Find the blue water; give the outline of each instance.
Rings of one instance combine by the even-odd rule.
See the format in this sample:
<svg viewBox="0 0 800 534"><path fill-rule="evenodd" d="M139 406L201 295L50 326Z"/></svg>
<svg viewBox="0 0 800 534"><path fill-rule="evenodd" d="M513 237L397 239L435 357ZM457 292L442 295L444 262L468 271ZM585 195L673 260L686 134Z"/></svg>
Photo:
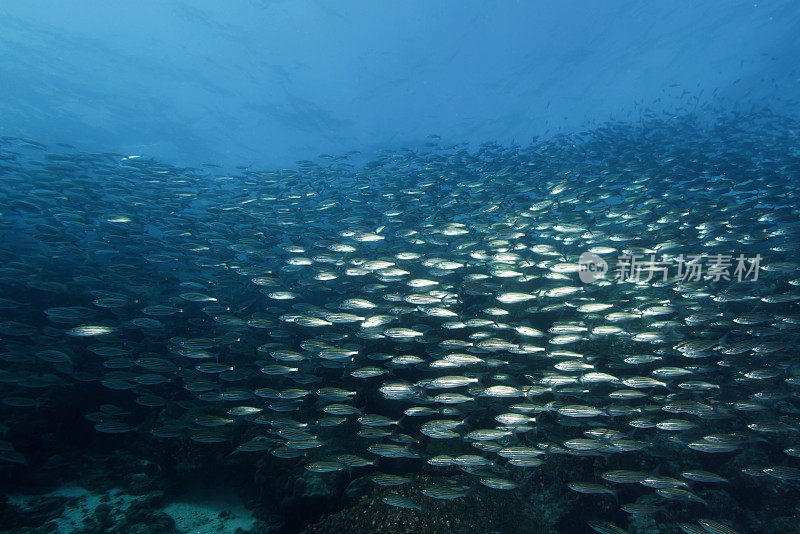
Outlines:
<svg viewBox="0 0 800 534"><path fill-rule="evenodd" d="M398 533L799 533L800 515L800 222L800 3L796 1L472 1L145 0L129 2L6 1L0 4L0 531L12 533ZM668 266L688 256L764 259L754 279L620 280L578 277L585 254L613 274L625 257L654 258L657 251Z"/></svg>
<svg viewBox="0 0 800 534"><path fill-rule="evenodd" d="M284 166L320 153L371 152L385 147L419 146L430 133L440 134L444 143L496 141L526 144L535 136L578 131L611 118L636 119L645 108L660 113L721 102L745 108L755 102L777 107L794 107L800 95L800 71L795 60L800 54L800 9L794 0L755 2L713 0L701 2L571 1L562 2L518 1L379 2L148 0L133 3L37 1L0 4L0 134L30 137L44 143L67 142L84 150L142 154L185 165L207 162L230 165Z"/></svg>

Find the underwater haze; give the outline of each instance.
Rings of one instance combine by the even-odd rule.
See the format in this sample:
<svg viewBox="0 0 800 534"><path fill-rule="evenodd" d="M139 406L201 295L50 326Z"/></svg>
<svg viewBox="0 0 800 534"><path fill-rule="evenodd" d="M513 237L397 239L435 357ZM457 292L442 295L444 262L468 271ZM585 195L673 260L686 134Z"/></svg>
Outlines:
<svg viewBox="0 0 800 534"><path fill-rule="evenodd" d="M0 528L2 533L167 534L496 534L800 534L800 69L800 5L795 2L149 2L6 2L0 8Z"/></svg>
<svg viewBox="0 0 800 534"><path fill-rule="evenodd" d="M0 7L2 75L0 89L1 134L27 136L46 143L66 142L85 150L143 154L182 164L214 163L283 166L316 154L418 145L426 134L440 134L445 142L528 142L535 136L574 131L612 118L636 119L644 108L659 111L690 110L703 103L791 105L798 99L800 73L795 59L800 53L800 23L795 2L682 1L452 2L191 1L87 2L6 2Z"/></svg>

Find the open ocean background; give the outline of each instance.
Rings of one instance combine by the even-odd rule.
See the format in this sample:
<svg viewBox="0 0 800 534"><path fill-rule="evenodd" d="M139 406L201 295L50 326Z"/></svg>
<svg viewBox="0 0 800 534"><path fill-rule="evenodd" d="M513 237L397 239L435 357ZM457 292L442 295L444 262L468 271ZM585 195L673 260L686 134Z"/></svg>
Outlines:
<svg viewBox="0 0 800 534"><path fill-rule="evenodd" d="M0 533L281 534L403 533L800 534L800 2L784 1L467 1L145 0L134 2L7 1L0 3Z"/></svg>
<svg viewBox="0 0 800 534"><path fill-rule="evenodd" d="M526 144L535 136L579 131L612 118L635 121L646 108L658 113L692 109L707 102L741 110L758 103L791 110L798 99L799 14L793 1L745 2L516 2L316 2L294 1L185 2L144 0L131 5L112 2L8 2L2 8L0 109L3 133L30 137L44 143L67 142L88 150L143 154L179 164L222 163L229 165L285 166L321 153L372 152L380 149L419 145L427 134L439 134L445 143L498 141Z"/></svg>

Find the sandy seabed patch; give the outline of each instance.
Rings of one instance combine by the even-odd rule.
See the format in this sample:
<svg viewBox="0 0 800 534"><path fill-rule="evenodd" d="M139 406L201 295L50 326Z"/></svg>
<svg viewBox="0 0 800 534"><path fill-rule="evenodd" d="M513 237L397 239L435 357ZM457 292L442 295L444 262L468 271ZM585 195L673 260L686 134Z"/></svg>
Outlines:
<svg viewBox="0 0 800 534"><path fill-rule="evenodd" d="M196 490L168 502L160 510L172 518L178 531L187 534L234 534L239 528L246 532L255 526L256 519L234 492L214 492L210 490ZM37 500L46 497L57 497L70 499L65 505L64 512L54 522L58 533L69 533L81 530L86 519L92 516L100 504L106 504L112 509L111 514L116 521L122 520L129 507L140 497L129 495L118 489L113 489L106 493L93 493L77 485L66 484L50 492L38 495L12 494L8 496L9 502L24 510L32 508Z"/></svg>

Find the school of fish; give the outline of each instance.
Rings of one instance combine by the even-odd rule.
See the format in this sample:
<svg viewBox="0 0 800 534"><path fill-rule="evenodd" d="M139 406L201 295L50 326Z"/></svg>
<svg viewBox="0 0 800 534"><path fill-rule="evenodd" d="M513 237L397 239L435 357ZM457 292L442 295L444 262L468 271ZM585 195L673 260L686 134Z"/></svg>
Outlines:
<svg viewBox="0 0 800 534"><path fill-rule="evenodd" d="M475 486L525 495L551 461L584 462L594 475L562 483L590 508L584 526L599 533L623 533L628 516L650 515L686 533L748 532L745 510L751 507L734 488L746 487L786 515L796 515L800 482L800 274L797 255L800 245L800 123L762 111L718 114L709 124L691 116L646 117L639 125L614 122L578 134L557 136L524 146L443 146L434 135L423 149L385 151L367 164L351 164L354 155L322 156L279 171L177 167L134 155L88 153L14 137L0 137L0 380L2 384L0 469L36 469L47 459L15 442L15 428L27 419L45 419L54 399L87 391L106 399L84 414L85 424L124 443L138 439L176 440L238 456L271 454L299 473L372 474L386 505L424 514L427 500L469 499ZM606 276L586 283L580 276L584 252L607 261ZM707 260L699 280L676 275L680 259L701 255ZM645 263L639 279L615 276L631 256ZM670 271L646 272L653 257L672 266ZM744 273L736 271L738 257L758 258ZM422 489L406 490L424 472Z"/></svg>

